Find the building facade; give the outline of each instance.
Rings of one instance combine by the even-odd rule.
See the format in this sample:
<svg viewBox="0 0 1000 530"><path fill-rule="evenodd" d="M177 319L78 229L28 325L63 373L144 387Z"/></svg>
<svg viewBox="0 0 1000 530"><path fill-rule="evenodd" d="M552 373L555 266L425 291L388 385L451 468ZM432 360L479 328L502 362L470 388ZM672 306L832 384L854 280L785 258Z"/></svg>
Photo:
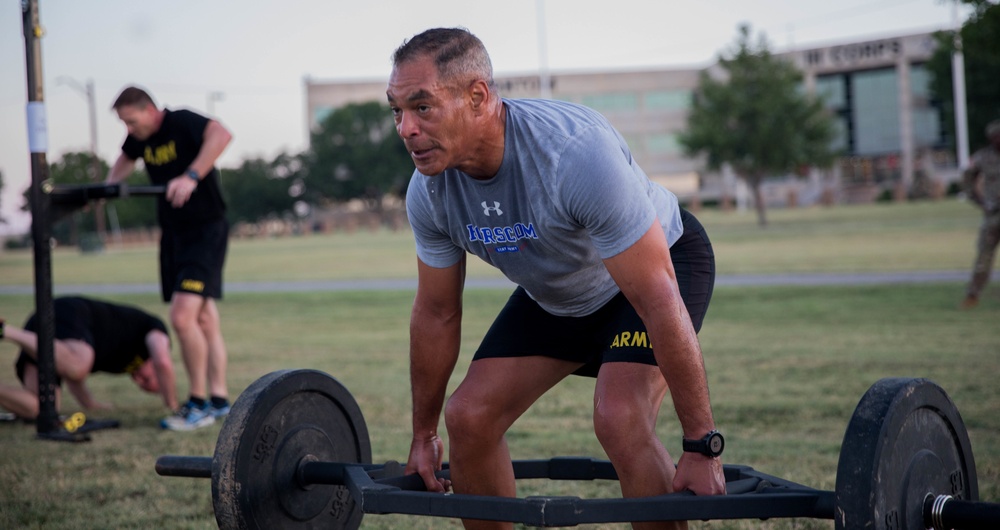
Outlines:
<svg viewBox="0 0 1000 530"><path fill-rule="evenodd" d="M912 186L916 176L933 172L936 176L955 162L946 149L939 102L932 101L929 94L929 75L923 65L935 50L932 34L926 33L789 51L776 55L792 62L803 72L804 90L822 97L835 117L837 136L834 147L844 154L833 171L815 172L804 182L780 174L766 184L768 202L787 202L791 186L797 203L816 202L833 187L843 200L855 200L855 189L868 190L868 195L888 186ZM551 98L584 104L604 114L627 140L636 159L650 176L686 200L697 196L702 199L743 196L739 181L725 171L717 175L705 170L703 161L685 156L677 138L685 130L693 92L697 89L702 69L659 69L588 72L553 72L547 76ZM305 79L306 122L311 132L331 111L350 103L385 101L386 79L347 81ZM523 75L495 75L501 95L510 98L540 97L543 78L535 73Z"/></svg>
<svg viewBox="0 0 1000 530"><path fill-rule="evenodd" d="M930 74L925 66L936 48L932 33L923 33L795 51L780 55L794 63L804 73L804 83L807 90L822 97L835 117L837 136L834 146L844 154L837 168L843 186L884 186L891 183L908 190L923 179L942 180L957 175L954 153L948 149L948 141L942 121L942 102L934 100L930 92Z"/></svg>

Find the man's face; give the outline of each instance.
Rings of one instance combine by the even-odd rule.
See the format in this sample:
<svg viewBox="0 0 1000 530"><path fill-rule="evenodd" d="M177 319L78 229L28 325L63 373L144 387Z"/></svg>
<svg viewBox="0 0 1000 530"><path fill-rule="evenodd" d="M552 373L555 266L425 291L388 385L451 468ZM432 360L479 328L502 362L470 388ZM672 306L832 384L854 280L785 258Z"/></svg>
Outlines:
<svg viewBox="0 0 1000 530"><path fill-rule="evenodd" d="M146 140L156 132L158 128L157 117L158 111L154 105L147 104L145 105L125 105L118 108L117 113L121 121L126 125L128 133L137 139L142 141Z"/></svg>
<svg viewBox="0 0 1000 530"><path fill-rule="evenodd" d="M159 384L152 361L147 360L138 368L131 373L131 377L136 384L138 386L145 391L152 393L158 393L160 389Z"/></svg>
<svg viewBox="0 0 1000 530"><path fill-rule="evenodd" d="M393 113L397 132L402 139L416 167L421 173L431 176L437 175L450 168L460 167L464 161L472 157L473 153L467 148L472 116L464 91L456 92L453 87L441 81L433 61L426 56L404 63L393 69L387 88L387 98Z"/></svg>

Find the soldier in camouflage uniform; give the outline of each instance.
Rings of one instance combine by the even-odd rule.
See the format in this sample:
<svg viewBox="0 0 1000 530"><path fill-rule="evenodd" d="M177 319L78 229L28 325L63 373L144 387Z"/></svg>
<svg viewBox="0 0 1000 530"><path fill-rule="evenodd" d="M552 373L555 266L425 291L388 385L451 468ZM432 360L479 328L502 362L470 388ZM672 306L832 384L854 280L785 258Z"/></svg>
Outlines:
<svg viewBox="0 0 1000 530"><path fill-rule="evenodd" d="M991 144L973 153L969 167L963 174L964 184L971 200L983 209L984 217L979 234L977 246L977 254L972 274L962 306L967 309L975 307L978 303L980 294L990 279L997 247L1000 242L1000 120L994 120L988 124L985 132Z"/></svg>

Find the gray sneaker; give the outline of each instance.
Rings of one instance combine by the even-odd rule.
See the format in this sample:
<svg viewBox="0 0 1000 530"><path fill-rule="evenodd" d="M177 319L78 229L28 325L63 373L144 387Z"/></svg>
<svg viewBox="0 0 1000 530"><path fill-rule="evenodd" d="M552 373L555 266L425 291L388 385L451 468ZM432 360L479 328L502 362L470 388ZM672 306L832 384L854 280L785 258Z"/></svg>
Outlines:
<svg viewBox="0 0 1000 530"><path fill-rule="evenodd" d="M168 430L179 431L190 431L211 425L215 422L215 415L212 414L212 408L207 402L204 406L200 407L189 401L173 414L161 420L161 427Z"/></svg>

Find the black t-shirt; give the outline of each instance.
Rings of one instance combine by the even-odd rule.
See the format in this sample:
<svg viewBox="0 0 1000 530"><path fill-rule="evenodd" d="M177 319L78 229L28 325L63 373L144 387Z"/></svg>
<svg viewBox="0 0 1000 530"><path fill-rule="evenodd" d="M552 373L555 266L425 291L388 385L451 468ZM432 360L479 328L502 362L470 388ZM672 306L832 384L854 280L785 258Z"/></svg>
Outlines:
<svg viewBox="0 0 1000 530"><path fill-rule="evenodd" d="M133 160L142 158L153 185L166 185L171 179L184 174L198 154L203 144L204 132L210 120L194 112L182 109L175 111L164 109L164 118L158 131L145 141L141 141L129 134L122 147L123 154ZM180 208L172 207L161 194L157 200L159 222L163 227L196 225L219 220L224 218L226 206L221 193L218 169L213 167L209 173L203 176L191 198Z"/></svg>
<svg viewBox="0 0 1000 530"><path fill-rule="evenodd" d="M144 338L153 329L169 334L165 325L159 318L134 307L79 297L59 297L54 300L55 328L55 339L79 339L93 346L95 358L91 372L130 373L144 363L151 356ZM38 364L22 350L17 362L18 377L23 379L23 363ZM25 324L24 329L37 332L37 317L33 314Z"/></svg>

